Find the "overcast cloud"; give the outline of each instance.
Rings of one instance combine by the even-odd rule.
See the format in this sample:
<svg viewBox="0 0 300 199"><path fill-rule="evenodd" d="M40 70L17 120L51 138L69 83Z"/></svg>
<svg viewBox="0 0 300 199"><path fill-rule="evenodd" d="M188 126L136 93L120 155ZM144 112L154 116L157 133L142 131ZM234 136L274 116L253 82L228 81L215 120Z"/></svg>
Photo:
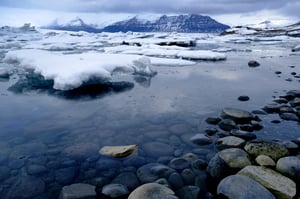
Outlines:
<svg viewBox="0 0 300 199"><path fill-rule="evenodd" d="M74 0L0 0L0 7L5 8L19 8L31 10L49 10L55 12L82 13L131 13L135 14L146 13L173 14L184 14L193 13L214 16L222 15L234 16L236 15L243 16L257 15L254 13L272 13L274 17L278 16L300 20L300 0L150 0Z"/></svg>

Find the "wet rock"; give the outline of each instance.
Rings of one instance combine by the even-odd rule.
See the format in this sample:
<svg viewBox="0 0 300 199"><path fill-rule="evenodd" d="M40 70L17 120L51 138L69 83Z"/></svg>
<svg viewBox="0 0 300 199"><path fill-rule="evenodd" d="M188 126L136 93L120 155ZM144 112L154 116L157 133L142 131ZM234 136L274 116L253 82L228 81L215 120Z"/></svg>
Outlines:
<svg viewBox="0 0 300 199"><path fill-rule="evenodd" d="M238 173L238 174L247 176L258 182L265 187L271 191L277 198L282 199L288 198L292 199L296 194L296 185L293 181L286 177L270 169L264 167L256 166L247 166L239 172Z"/></svg>
<svg viewBox="0 0 300 199"><path fill-rule="evenodd" d="M297 144L299 147L300 145L300 137L297 138L291 141Z"/></svg>
<svg viewBox="0 0 300 199"><path fill-rule="evenodd" d="M275 104L269 104L265 106L264 106L263 110L268 113L270 114L271 113L279 113L281 106L282 105L277 104L273 103Z"/></svg>
<svg viewBox="0 0 300 199"><path fill-rule="evenodd" d="M258 165L268 167L272 167L276 166L276 164L273 159L268 156L264 155L260 155L258 156L257 156L255 160Z"/></svg>
<svg viewBox="0 0 300 199"><path fill-rule="evenodd" d="M168 182L165 178L161 178L157 180L153 183L157 183L163 185L167 187L171 187L170 186Z"/></svg>
<svg viewBox="0 0 300 199"><path fill-rule="evenodd" d="M282 145L278 143L274 142L265 141L255 140L256 141L251 141L246 144L244 148L249 154L254 156L256 157L260 155L266 155L271 157L275 161L284 156L287 156L289 153L287 149Z"/></svg>
<svg viewBox="0 0 300 199"><path fill-rule="evenodd" d="M226 149L219 152L218 154L220 158L224 160L227 166L233 169L241 169L249 165L251 165L251 162L248 155L244 150L236 148L229 148L231 149Z"/></svg>
<svg viewBox="0 0 300 199"><path fill-rule="evenodd" d="M232 135L243 139L247 141L251 140L256 139L256 135L253 133L245 131L235 129L231 131L230 130L230 135Z"/></svg>
<svg viewBox="0 0 300 199"><path fill-rule="evenodd" d="M205 133L209 136L213 136L214 135L219 131L215 128L207 128L206 130L205 128Z"/></svg>
<svg viewBox="0 0 300 199"><path fill-rule="evenodd" d="M98 146L94 144L88 143L81 143L76 145L70 146L64 149L62 153L63 153L64 156L70 158L70 159L79 160L83 160L91 156L99 154L98 153Z"/></svg>
<svg viewBox="0 0 300 199"><path fill-rule="evenodd" d="M30 176L23 176L19 178L18 178L10 188L8 192L7 197L3 197L5 198L9 198L20 199L18 198L26 199L30 199L35 197L43 193L45 189L45 182L40 179L36 177Z"/></svg>
<svg viewBox="0 0 300 199"><path fill-rule="evenodd" d="M41 174L47 172L47 168L45 166L41 165L29 165L27 168L27 173L31 175L36 175Z"/></svg>
<svg viewBox="0 0 300 199"><path fill-rule="evenodd" d="M138 184L140 184L138 179L135 173L131 172L125 172L120 174L111 182L114 184L121 184L126 186L129 190L133 190L137 187L140 185Z"/></svg>
<svg viewBox="0 0 300 199"><path fill-rule="evenodd" d="M187 168L189 166L189 162L186 159L182 158L175 158L171 160L169 164L170 167L177 170L181 170Z"/></svg>
<svg viewBox="0 0 300 199"><path fill-rule="evenodd" d="M184 199L198 199L200 195L200 188L196 186L187 186L183 187L176 192L176 194L179 198Z"/></svg>
<svg viewBox="0 0 300 199"><path fill-rule="evenodd" d="M265 111L261 110L254 110L250 113L258 115L266 115L267 113Z"/></svg>
<svg viewBox="0 0 300 199"><path fill-rule="evenodd" d="M174 192L170 189L165 186L155 183L149 183L141 186L136 189L129 195L128 199L169 199L177 199Z"/></svg>
<svg viewBox="0 0 300 199"><path fill-rule="evenodd" d="M96 198L96 190L95 192L96 187L92 185L80 183L76 184L73 184L68 186L64 186L61 191L59 198L60 199L84 199L91 198L89 199Z"/></svg>
<svg viewBox="0 0 300 199"><path fill-rule="evenodd" d="M287 104L288 102L288 100L284 98L275 98L277 99L273 99L273 101L279 104Z"/></svg>
<svg viewBox="0 0 300 199"><path fill-rule="evenodd" d="M109 196L111 198L116 198L127 195L128 193L129 195L129 191L127 187L121 184L107 184L109 185L105 185L102 189L102 194L106 196Z"/></svg>
<svg viewBox="0 0 300 199"><path fill-rule="evenodd" d="M276 168L276 170L285 175L290 177L296 180L298 184L300 181L300 157L294 156L288 156L290 157L285 157L281 158L277 161Z"/></svg>
<svg viewBox="0 0 300 199"><path fill-rule="evenodd" d="M217 194L232 199L247 199L258 198L271 199L275 199L274 195L264 187L260 184L254 180L246 176L240 175L232 175L223 179L220 183L217 188Z"/></svg>
<svg viewBox="0 0 300 199"><path fill-rule="evenodd" d="M293 142L292 141L278 140L273 140L276 142L282 145L287 148L290 153L297 153L298 149L299 151L299 146Z"/></svg>
<svg viewBox="0 0 300 199"><path fill-rule="evenodd" d="M195 174L191 169L187 168L188 169L184 169L181 173L181 176L186 186L187 185L193 185L195 180L196 175Z"/></svg>
<svg viewBox="0 0 300 199"><path fill-rule="evenodd" d="M177 173L176 174L175 172L171 174L168 179L168 182L172 188L173 187L176 191L177 190L185 185L184 184L184 183L181 176Z"/></svg>
<svg viewBox="0 0 300 199"><path fill-rule="evenodd" d="M271 123L276 124L278 124L282 122L279 120L272 120Z"/></svg>
<svg viewBox="0 0 300 199"><path fill-rule="evenodd" d="M149 156L154 157L164 156L173 155L174 149L169 145L164 143L158 142L149 142L145 144L144 144L142 148L144 149L144 150Z"/></svg>
<svg viewBox="0 0 300 199"><path fill-rule="evenodd" d="M249 99L249 96L239 96L238 99L240 101L249 101L250 97Z"/></svg>
<svg viewBox="0 0 300 199"><path fill-rule="evenodd" d="M226 149L229 148L242 148L245 144L245 140L242 139L234 136L226 136L228 137L220 138L217 140L216 140L215 144L217 149L220 150Z"/></svg>
<svg viewBox="0 0 300 199"><path fill-rule="evenodd" d="M207 145L212 143L212 139L208 137L203 134L198 134L194 135L194 136L190 138L191 142L198 145Z"/></svg>
<svg viewBox="0 0 300 199"><path fill-rule="evenodd" d="M296 98L293 100L289 102L292 107L295 107L300 106L300 98L296 97L298 98Z"/></svg>
<svg viewBox="0 0 300 199"><path fill-rule="evenodd" d="M119 158L123 158L129 156L136 151L137 151L137 145L128 145L126 146L105 146L100 149L99 153L102 155L110 156L112 157Z"/></svg>
<svg viewBox="0 0 300 199"><path fill-rule="evenodd" d="M282 113L280 114L285 113L295 113L295 110L291 107L287 106L285 107L281 107L279 111L279 113Z"/></svg>
<svg viewBox="0 0 300 199"><path fill-rule="evenodd" d="M215 117L210 117L205 120L208 124L217 125L221 120L221 118Z"/></svg>
<svg viewBox="0 0 300 199"><path fill-rule="evenodd" d="M66 185L72 183L75 178L77 175L77 169L74 167L70 167L68 168L64 168L56 170L55 174L55 178L58 183L64 185Z"/></svg>
<svg viewBox="0 0 300 199"><path fill-rule="evenodd" d="M282 113L278 115L280 116L280 118L284 120L293 121L300 121L298 117L296 117L298 116L292 113Z"/></svg>
<svg viewBox="0 0 300 199"><path fill-rule="evenodd" d="M213 178L218 179L223 178L221 177L225 176L227 168L228 168L224 160L217 154L212 158L211 158L209 162L206 170L209 175Z"/></svg>
<svg viewBox="0 0 300 199"><path fill-rule="evenodd" d="M206 169L208 165L206 161L201 159L196 159L198 160L195 160L191 162L191 166L194 171L206 170Z"/></svg>
<svg viewBox="0 0 300 199"><path fill-rule="evenodd" d="M234 129L237 129L236 123L232 120L230 119L225 119L223 120L218 124L219 128L225 131L230 131Z"/></svg>
<svg viewBox="0 0 300 199"><path fill-rule="evenodd" d="M258 61L254 60L250 60L248 63L248 66L251 67L256 67L260 66L260 63Z"/></svg>
<svg viewBox="0 0 300 199"><path fill-rule="evenodd" d="M247 111L239 109L233 108L224 108L221 114L221 117L225 119L231 119L235 121L237 123L249 123L252 119L253 118L252 114Z"/></svg>
<svg viewBox="0 0 300 199"><path fill-rule="evenodd" d="M290 95L294 97L300 97L300 90L291 90L287 92L287 95Z"/></svg>
<svg viewBox="0 0 300 199"><path fill-rule="evenodd" d="M283 72L279 71L275 71L275 74L279 75L280 74Z"/></svg>
<svg viewBox="0 0 300 199"><path fill-rule="evenodd" d="M244 124L246 125L241 125L239 126L242 131L253 132L254 130L253 126L249 124Z"/></svg>
<svg viewBox="0 0 300 199"><path fill-rule="evenodd" d="M146 183L153 182L158 179L161 178L168 178L171 173L175 172L175 170L167 166L157 163L150 163L140 167L137 171L137 176L138 178L142 183Z"/></svg>

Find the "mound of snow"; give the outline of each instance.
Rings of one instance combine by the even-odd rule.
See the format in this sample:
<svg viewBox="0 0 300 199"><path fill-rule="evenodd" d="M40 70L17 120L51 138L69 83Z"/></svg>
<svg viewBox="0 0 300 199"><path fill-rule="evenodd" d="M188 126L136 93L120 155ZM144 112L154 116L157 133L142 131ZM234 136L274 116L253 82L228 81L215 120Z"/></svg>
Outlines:
<svg viewBox="0 0 300 199"><path fill-rule="evenodd" d="M134 55L112 54L108 54L93 52L88 52L80 54L64 54L40 50L26 49L28 50L23 50L11 51L6 54L3 61L10 63L17 63L21 66L29 69L33 69L35 73L39 73L47 79L54 79L54 89L67 90L79 87L85 82L93 78L110 79L116 72L129 73L137 73L151 76L156 73L151 68L151 62L148 58Z"/></svg>

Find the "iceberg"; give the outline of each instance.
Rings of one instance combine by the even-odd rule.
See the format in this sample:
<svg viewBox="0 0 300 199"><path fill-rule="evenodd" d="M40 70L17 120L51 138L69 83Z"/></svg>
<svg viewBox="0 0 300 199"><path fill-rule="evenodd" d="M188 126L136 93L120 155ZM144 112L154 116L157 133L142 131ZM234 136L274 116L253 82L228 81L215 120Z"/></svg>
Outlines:
<svg viewBox="0 0 300 199"><path fill-rule="evenodd" d="M156 73L151 67L151 61L149 58L135 55L114 54L110 54L95 52L87 52L79 54L65 54L34 49L22 49L24 50L9 51L5 56L3 60L4 62L16 64L27 69L32 69L34 73L41 74L46 79L52 79L54 82L54 89L63 90L68 90L80 87L83 83L95 78L104 80L111 79L113 75L121 73L137 74L151 76L155 75Z"/></svg>

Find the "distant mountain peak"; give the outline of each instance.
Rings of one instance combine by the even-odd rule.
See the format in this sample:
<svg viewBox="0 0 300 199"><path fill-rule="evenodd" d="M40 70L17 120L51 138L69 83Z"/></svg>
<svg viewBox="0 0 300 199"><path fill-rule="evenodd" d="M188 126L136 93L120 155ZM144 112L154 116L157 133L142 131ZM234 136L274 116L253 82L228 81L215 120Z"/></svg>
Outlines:
<svg viewBox="0 0 300 199"><path fill-rule="evenodd" d="M204 32L208 33L215 32L221 32L230 27L220 23L213 19L208 16L204 16L196 14L188 14L184 15L174 15L170 16L166 15L147 17L146 18L138 15L132 17L128 19L119 21L112 24L104 27L103 29L99 29L96 25L92 25L86 24L79 16L65 24L58 24L57 20L46 28L63 30L76 31L99 32L126 32L130 31L135 32L184 32L189 33Z"/></svg>

